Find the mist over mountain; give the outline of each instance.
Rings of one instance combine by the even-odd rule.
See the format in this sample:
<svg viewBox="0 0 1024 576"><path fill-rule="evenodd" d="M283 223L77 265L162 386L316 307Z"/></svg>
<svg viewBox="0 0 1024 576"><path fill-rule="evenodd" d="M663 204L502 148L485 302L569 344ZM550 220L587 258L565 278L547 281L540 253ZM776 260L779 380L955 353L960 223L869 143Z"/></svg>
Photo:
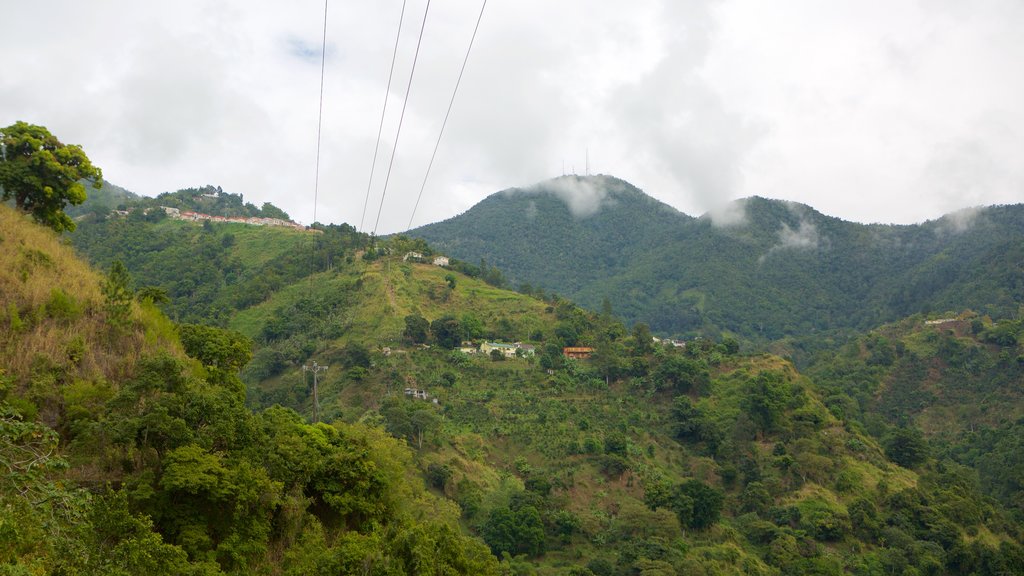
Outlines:
<svg viewBox="0 0 1024 576"><path fill-rule="evenodd" d="M513 283L552 290L596 310L607 297L615 312L631 322L645 322L656 332L673 335L715 334L726 330L748 337L768 340L850 328L865 328L915 313L969 307L998 316L1013 313L1024 292L1024 205L976 208L917 225L861 224L827 216L806 205L756 197L739 200L699 218L689 217L650 197L628 183L609 176L571 176L495 193L463 214L445 221L417 228L409 233L460 259L473 262L483 259L503 270Z"/></svg>

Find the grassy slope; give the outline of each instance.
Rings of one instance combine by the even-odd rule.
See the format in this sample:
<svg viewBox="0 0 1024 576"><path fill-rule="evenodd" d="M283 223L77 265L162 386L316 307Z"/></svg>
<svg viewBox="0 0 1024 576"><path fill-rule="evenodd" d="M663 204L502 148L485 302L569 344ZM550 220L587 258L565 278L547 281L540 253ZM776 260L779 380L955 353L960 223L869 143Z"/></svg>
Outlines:
<svg viewBox="0 0 1024 576"><path fill-rule="evenodd" d="M100 288L102 276L79 260L72 249L51 231L33 224L21 214L5 206L0 206L0 339L0 365L20 388L29 386L34 372L43 365L67 380L91 381L102 380L115 381L132 372L134 364L141 355L156 350L169 350L183 357L171 324L152 307L132 305L132 329L123 334L112 334L105 323L104 300Z"/></svg>

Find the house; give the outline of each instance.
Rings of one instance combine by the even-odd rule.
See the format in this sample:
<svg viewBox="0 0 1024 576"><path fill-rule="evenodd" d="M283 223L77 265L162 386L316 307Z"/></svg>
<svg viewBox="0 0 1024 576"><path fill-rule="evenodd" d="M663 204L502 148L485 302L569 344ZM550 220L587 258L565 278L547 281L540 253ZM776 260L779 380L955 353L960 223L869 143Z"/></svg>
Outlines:
<svg viewBox="0 0 1024 576"><path fill-rule="evenodd" d="M411 396L417 399L427 400L429 397L428 391L412 388L405 388L404 391L405 395Z"/></svg>
<svg viewBox="0 0 1024 576"><path fill-rule="evenodd" d="M594 348L590 347L563 347L563 355L568 358L579 359L589 359L594 351Z"/></svg>
<svg viewBox="0 0 1024 576"><path fill-rule="evenodd" d="M450 262L448 257L444 256L436 256L433 261L433 265L443 267L448 267Z"/></svg>
<svg viewBox="0 0 1024 576"><path fill-rule="evenodd" d="M403 261L407 261L411 260L417 262L424 258L423 254L415 251L410 251L403 256Z"/></svg>
<svg viewBox="0 0 1024 576"><path fill-rule="evenodd" d="M531 356L535 356L536 352L535 346L529 344L525 344L520 342L515 343L516 348L520 351L521 355L525 357Z"/></svg>
<svg viewBox="0 0 1024 576"><path fill-rule="evenodd" d="M513 344L487 342L481 344L479 349L481 353L489 355L492 351L497 350L504 356L507 358L514 358L516 355L517 347Z"/></svg>

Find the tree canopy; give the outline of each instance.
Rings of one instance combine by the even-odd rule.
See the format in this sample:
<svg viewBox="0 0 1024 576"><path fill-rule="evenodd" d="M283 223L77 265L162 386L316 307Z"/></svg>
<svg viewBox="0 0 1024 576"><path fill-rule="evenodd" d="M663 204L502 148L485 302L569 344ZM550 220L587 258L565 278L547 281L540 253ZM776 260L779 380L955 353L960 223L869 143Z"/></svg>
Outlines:
<svg viewBox="0 0 1024 576"><path fill-rule="evenodd" d="M0 129L0 186L3 201L14 199L17 208L31 214L36 221L59 232L75 230L75 223L64 211L64 206L82 204L86 198L85 189L80 180L92 180L94 187L99 188L102 184L102 171L93 165L80 146L63 144L44 127L29 124L19 121L13 125Z"/></svg>

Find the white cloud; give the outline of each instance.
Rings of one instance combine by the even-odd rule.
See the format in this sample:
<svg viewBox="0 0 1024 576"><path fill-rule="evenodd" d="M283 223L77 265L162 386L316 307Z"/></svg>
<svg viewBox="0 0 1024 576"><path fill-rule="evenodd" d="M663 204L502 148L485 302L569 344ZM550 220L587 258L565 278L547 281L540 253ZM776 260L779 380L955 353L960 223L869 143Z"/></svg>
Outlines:
<svg viewBox="0 0 1024 576"><path fill-rule="evenodd" d="M499 189L532 184L565 172L592 173L615 174L686 213L698 214L750 195L799 200L829 214L861 221L913 222L967 206L1021 201L1024 175L1018 152L1024 147L1024 78L1017 72L1024 53L1024 5L1012 0L988 0L970 5L942 0L857 1L657 0L630 4L609 0L490 2L414 225L449 217ZM65 141L79 143L113 182L145 194L210 183L257 202L273 201L304 222L312 219L323 5L319 0L278 3L184 0L175 3L54 1L10 3L0 39L0 127L21 120L45 125ZM330 4L317 217L322 221L360 223L400 3L363 2ZM433 2L380 223L381 232L403 229L408 221L480 4ZM425 0L408 2L367 219L375 222Z"/></svg>

